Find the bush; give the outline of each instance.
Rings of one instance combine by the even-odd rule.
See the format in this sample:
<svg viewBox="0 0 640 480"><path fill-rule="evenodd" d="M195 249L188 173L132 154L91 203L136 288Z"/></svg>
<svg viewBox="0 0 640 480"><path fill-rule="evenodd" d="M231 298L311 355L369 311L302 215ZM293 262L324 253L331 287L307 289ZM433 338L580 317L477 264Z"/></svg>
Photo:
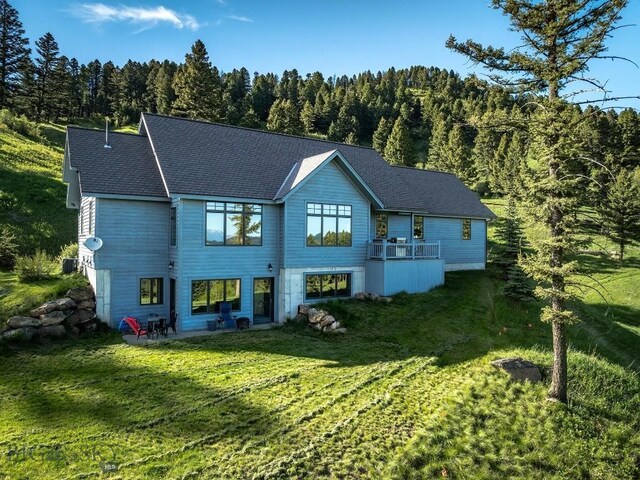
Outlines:
<svg viewBox="0 0 640 480"><path fill-rule="evenodd" d="M0 124L22 135L33 137L40 137L40 129L36 124L30 121L23 115L19 116L6 109L2 109L0 112Z"/></svg>
<svg viewBox="0 0 640 480"><path fill-rule="evenodd" d="M79 246L77 242L73 242L66 245L62 248L58 257L60 262L65 258L78 258L79 252Z"/></svg>
<svg viewBox="0 0 640 480"><path fill-rule="evenodd" d="M14 270L18 277L22 281L30 281L47 279L54 277L58 270L58 265L54 258L48 255L45 251L38 249L33 256L20 256L16 258L15 266Z"/></svg>
<svg viewBox="0 0 640 480"><path fill-rule="evenodd" d="M18 251L18 247L15 236L13 234L7 227L2 227L0 230L0 268L5 268L10 269L14 267Z"/></svg>

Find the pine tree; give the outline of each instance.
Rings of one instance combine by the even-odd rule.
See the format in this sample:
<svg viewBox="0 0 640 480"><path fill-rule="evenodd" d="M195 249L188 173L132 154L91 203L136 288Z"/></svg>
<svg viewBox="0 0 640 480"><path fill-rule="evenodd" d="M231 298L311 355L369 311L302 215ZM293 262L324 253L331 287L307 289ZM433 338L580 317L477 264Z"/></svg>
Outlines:
<svg viewBox="0 0 640 480"><path fill-rule="evenodd" d="M296 135L302 134L303 130L303 126L299 116L298 111L294 103L290 100L286 100L278 99L272 106L269 112L267 123L267 128L270 130Z"/></svg>
<svg viewBox="0 0 640 480"><path fill-rule="evenodd" d="M301 113L301 120L304 126L305 133L309 134L313 132L315 127L315 116L313 107L310 101L308 99L304 104Z"/></svg>
<svg viewBox="0 0 640 480"><path fill-rule="evenodd" d="M186 54L184 63L179 66L174 78L173 85L176 95L176 99L173 105L173 114L191 118L218 121L221 117L221 88L218 75L216 79L217 72L211 65L205 45L201 40L197 40L192 46L190 54Z"/></svg>
<svg viewBox="0 0 640 480"><path fill-rule="evenodd" d="M640 176L640 169L638 169L635 176L633 172L622 169L610 184L605 199L600 204L598 211L607 235L619 248L619 260L624 261L625 247L631 243L640 240L640 184L638 180Z"/></svg>
<svg viewBox="0 0 640 480"><path fill-rule="evenodd" d="M49 120L54 108L52 104L55 93L58 89L58 84L57 79L54 73L60 60L59 55L59 48L55 39L51 33L47 33L36 41L36 50L38 54L35 61L36 71L35 70L36 88L35 111L36 121L40 121L43 118Z"/></svg>
<svg viewBox="0 0 640 480"><path fill-rule="evenodd" d="M441 159L444 170L455 174L461 180L468 185L474 184L475 177L472 162L470 162L470 149L466 141L462 127L455 124L449 133L446 147L442 153Z"/></svg>
<svg viewBox="0 0 640 480"><path fill-rule="evenodd" d="M173 86L173 82L177 69L177 65L173 62L165 60L160 67L156 77L154 85L151 88L155 90L157 112L163 114L169 114L171 111L176 98L176 95Z"/></svg>
<svg viewBox="0 0 640 480"><path fill-rule="evenodd" d="M30 51L28 47L28 40L24 35L25 32L19 19L17 10L10 5L6 0L0 0L0 108L11 106L11 100L18 92L20 84L21 72L21 67L25 65L25 60L29 57Z"/></svg>
<svg viewBox="0 0 640 480"><path fill-rule="evenodd" d="M386 146L389 136L394 125L383 116L380 120L376 129L373 135L372 145L375 150L382 155Z"/></svg>
<svg viewBox="0 0 640 480"><path fill-rule="evenodd" d="M533 165L532 179L526 191L527 200L532 204L531 213L548 229L548 237L536 239L533 245L536 253L532 261L527 263L527 270L539 282L538 293L551 304L543 309L541 319L552 324L554 357L549 398L567 403L567 324L576 321L575 315L565 307L571 296L566 287L575 265L566 258L576 244L571 221L576 202L576 182L572 181L575 153L575 143L571 141L570 133L575 127L574 119L560 93L568 83L579 79L587 70L591 60L605 57L606 47L604 42L614 30L627 0L586 0L579 2L560 0L493 0L492 5L508 17L513 30L522 34L522 46L509 50L483 46L471 40L460 43L452 36L446 41L448 47L499 74L491 76L494 81L512 85L516 83L519 88L546 94L538 102L530 123L532 143L537 165ZM588 79L591 85L598 84L596 79ZM509 78L500 77L500 72L505 72Z"/></svg>
<svg viewBox="0 0 640 480"><path fill-rule="evenodd" d="M415 152L413 143L408 130L401 117L397 117L392 130L384 150L384 158L392 165L413 166L415 163Z"/></svg>

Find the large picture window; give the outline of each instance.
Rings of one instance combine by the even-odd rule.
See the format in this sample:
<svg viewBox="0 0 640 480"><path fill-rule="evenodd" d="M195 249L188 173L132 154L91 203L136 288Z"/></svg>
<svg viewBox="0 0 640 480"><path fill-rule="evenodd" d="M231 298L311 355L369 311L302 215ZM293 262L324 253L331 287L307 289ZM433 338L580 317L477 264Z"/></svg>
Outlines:
<svg viewBox="0 0 640 480"><path fill-rule="evenodd" d="M471 238L471 220L469 219L462 219L462 239L465 240L470 240Z"/></svg>
<svg viewBox="0 0 640 480"><path fill-rule="evenodd" d="M422 216L414 216L413 219L413 238L416 239L424 239L424 217Z"/></svg>
<svg viewBox="0 0 640 480"><path fill-rule="evenodd" d="M352 238L352 208L348 205L309 203L307 206L307 246L351 246Z"/></svg>
<svg viewBox="0 0 640 480"><path fill-rule="evenodd" d="M388 214L384 213L377 213L376 216L376 230L375 230L377 238L387 238L388 232Z"/></svg>
<svg viewBox="0 0 640 480"><path fill-rule="evenodd" d="M342 273L340 274L314 274L306 275L305 280L305 297L308 299L351 297L351 273Z"/></svg>
<svg viewBox="0 0 640 480"><path fill-rule="evenodd" d="M192 314L220 313L220 303L229 301L232 305L232 310L240 310L241 304L240 279L219 279L215 280L196 280L192 281Z"/></svg>
<svg viewBox="0 0 640 480"><path fill-rule="evenodd" d="M163 304L163 278L142 278L140 281L140 305L156 305Z"/></svg>
<svg viewBox="0 0 640 480"><path fill-rule="evenodd" d="M258 204L250 204L223 202L206 202L206 245L231 245L258 246L262 245L262 206Z"/></svg>

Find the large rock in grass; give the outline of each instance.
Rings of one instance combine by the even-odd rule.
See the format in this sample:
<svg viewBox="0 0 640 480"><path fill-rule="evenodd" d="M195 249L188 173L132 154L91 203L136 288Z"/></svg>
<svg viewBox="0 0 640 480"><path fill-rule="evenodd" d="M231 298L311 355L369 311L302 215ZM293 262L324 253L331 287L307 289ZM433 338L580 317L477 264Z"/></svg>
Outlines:
<svg viewBox="0 0 640 480"><path fill-rule="evenodd" d="M321 326L324 327L330 326L332 324L336 322L335 318L332 316L327 314L327 315L324 316L320 323Z"/></svg>
<svg viewBox="0 0 640 480"><path fill-rule="evenodd" d="M309 313L310 308L309 305L305 304L300 304L298 307L298 314L299 314L307 316Z"/></svg>
<svg viewBox="0 0 640 480"><path fill-rule="evenodd" d="M525 360L519 357L514 357L512 358L508 358L496 360L491 362L494 367L500 370L503 370L509 374L512 380L537 382L542 380L540 369L533 363L527 360Z"/></svg>
<svg viewBox="0 0 640 480"><path fill-rule="evenodd" d="M316 309L312 307L309 311L309 322L312 324L316 324L320 323L327 314L325 311Z"/></svg>
<svg viewBox="0 0 640 480"><path fill-rule="evenodd" d="M61 323L68 317L71 312L55 311L40 316L40 320L43 327L57 325Z"/></svg>
<svg viewBox="0 0 640 480"><path fill-rule="evenodd" d="M33 327L23 327L6 331L3 333L2 338L8 341L29 341L37 334L37 329Z"/></svg>
<svg viewBox="0 0 640 480"><path fill-rule="evenodd" d="M63 311L74 309L75 309L77 305L75 301L69 297L64 297L55 301L57 306L56 310Z"/></svg>
<svg viewBox="0 0 640 480"><path fill-rule="evenodd" d="M7 322L7 326L13 329L16 329L26 327L40 327L42 323L39 319L34 318L30 317L16 316L11 316Z"/></svg>
<svg viewBox="0 0 640 480"><path fill-rule="evenodd" d="M66 337L66 328L62 325L59 324L55 325L50 325L42 327L37 330L37 336L43 338L51 338L55 339L62 338Z"/></svg>
<svg viewBox="0 0 640 480"><path fill-rule="evenodd" d="M65 319L65 323L68 325L75 325L89 321L95 319L95 313L89 310L77 310Z"/></svg>
<svg viewBox="0 0 640 480"><path fill-rule="evenodd" d="M56 301L50 301L30 311L30 315L35 318L39 318L42 315L44 315L59 309Z"/></svg>
<svg viewBox="0 0 640 480"><path fill-rule="evenodd" d="M92 287L88 286L89 287L81 287L73 288L67 291L67 296L76 302L81 302L93 299L94 293Z"/></svg>
<svg viewBox="0 0 640 480"><path fill-rule="evenodd" d="M94 310L96 306L96 302L92 300L86 300L77 303L77 309L82 310Z"/></svg>

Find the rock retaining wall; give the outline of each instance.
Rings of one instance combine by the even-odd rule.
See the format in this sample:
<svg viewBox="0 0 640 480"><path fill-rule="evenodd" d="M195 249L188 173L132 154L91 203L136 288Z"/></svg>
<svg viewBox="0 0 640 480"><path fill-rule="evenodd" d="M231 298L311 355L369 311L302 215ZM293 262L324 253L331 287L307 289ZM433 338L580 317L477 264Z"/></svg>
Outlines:
<svg viewBox="0 0 640 480"><path fill-rule="evenodd" d="M9 318L4 326L0 326L0 338L7 340L32 340L38 338L63 338L69 334L76 335L80 333L89 332L97 330L98 322L95 312L95 299L93 289L89 287L74 288L67 291L66 296L43 304L30 312L30 316L13 316Z"/></svg>

